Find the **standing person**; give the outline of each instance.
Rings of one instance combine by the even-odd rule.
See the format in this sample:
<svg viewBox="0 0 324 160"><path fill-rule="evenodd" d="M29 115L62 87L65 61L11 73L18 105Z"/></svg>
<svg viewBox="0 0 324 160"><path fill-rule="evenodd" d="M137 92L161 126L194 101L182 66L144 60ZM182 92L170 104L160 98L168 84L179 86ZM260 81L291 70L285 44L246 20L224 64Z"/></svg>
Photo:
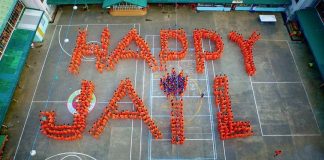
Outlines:
<svg viewBox="0 0 324 160"><path fill-rule="evenodd" d="M274 157L276 157L280 155L281 153L282 155L282 151L280 150L275 150L274 153L275 151Z"/></svg>
<svg viewBox="0 0 324 160"><path fill-rule="evenodd" d="M201 98L205 97L204 96L204 93L201 93Z"/></svg>

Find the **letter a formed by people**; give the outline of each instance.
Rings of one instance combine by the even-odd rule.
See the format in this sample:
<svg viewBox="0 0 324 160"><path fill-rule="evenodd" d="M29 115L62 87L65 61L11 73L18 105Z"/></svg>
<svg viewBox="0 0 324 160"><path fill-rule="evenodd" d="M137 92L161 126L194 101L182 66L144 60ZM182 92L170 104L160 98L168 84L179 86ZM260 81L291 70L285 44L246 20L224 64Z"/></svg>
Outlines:
<svg viewBox="0 0 324 160"><path fill-rule="evenodd" d="M105 126L106 126L110 119L128 119L141 120L145 123L155 139L160 139L162 138L162 134L161 132L156 125L149 115L149 113L143 102L136 93L136 92L131 82L127 77L126 79L121 81L118 88L114 91L113 97L105 108L102 114L94 124L92 128L90 129L89 133L96 138L99 138L100 134L104 131ZM127 111L129 110L122 111L118 111L118 106L117 102L121 100L124 96L128 95L131 99L134 105L135 109L135 111Z"/></svg>
<svg viewBox="0 0 324 160"><path fill-rule="evenodd" d="M108 59L108 70L113 70L120 59L132 59L130 58L138 59L142 59L146 61L152 70L153 71L159 70L158 69L158 64L156 60L152 54L148 44L145 41L137 32L136 28L132 28L126 35L118 44L114 51L111 54ZM139 49L138 51L133 51L128 49L133 41L136 44Z"/></svg>

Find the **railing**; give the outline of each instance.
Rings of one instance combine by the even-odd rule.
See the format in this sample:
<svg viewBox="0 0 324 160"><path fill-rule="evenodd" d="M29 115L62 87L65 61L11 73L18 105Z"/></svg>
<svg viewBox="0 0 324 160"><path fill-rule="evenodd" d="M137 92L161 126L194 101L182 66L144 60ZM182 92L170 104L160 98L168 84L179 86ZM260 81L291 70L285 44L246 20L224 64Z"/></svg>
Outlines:
<svg viewBox="0 0 324 160"><path fill-rule="evenodd" d="M6 26L1 34L0 39L0 60L1 60L5 51L12 34L22 14L25 7L23 3L20 1L18 1L13 10L9 19L6 24Z"/></svg>
<svg viewBox="0 0 324 160"><path fill-rule="evenodd" d="M113 5L112 8L114 10L138 10L144 8L139 6L126 4L121 4L119 5Z"/></svg>

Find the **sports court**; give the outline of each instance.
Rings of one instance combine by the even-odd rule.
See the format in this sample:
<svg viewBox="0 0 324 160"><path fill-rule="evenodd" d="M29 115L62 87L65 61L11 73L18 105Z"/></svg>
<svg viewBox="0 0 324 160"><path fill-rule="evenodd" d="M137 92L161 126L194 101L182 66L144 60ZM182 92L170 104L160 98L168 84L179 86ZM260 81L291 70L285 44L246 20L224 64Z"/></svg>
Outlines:
<svg viewBox="0 0 324 160"><path fill-rule="evenodd" d="M312 104L305 84L304 73L300 68L300 51L308 53L304 46L300 46L290 41L280 14L276 14L278 22L274 24L264 24L257 21L258 13L210 13L206 12L194 13L189 9L185 8L175 9L171 7L164 8L167 14L161 14L159 8L151 8L151 12L144 17L122 18L117 19L96 11L92 12L73 11L71 6L66 6L57 22L49 26L45 45L45 59L40 59L40 72L34 87L28 89L32 94L32 99L24 99L29 105L25 106L28 110L21 135L18 140L17 150L14 155L15 159L46 159L50 160L75 159L119 159L152 159L156 160L169 159L217 159L221 160L242 159L272 159L274 149L281 149L284 154L279 158L284 159L319 159L324 157L323 150L324 146L319 123L313 109L314 100ZM184 103L185 130L186 142L182 145L171 145L170 140L170 105L159 86L159 80L165 73L160 71L152 72L148 65L142 60L120 60L114 71L105 71L101 74L96 70L94 57L84 57L78 76L71 75L67 70L75 44L79 28L86 28L88 32L87 43L99 43L101 32L104 27L109 27L111 34L109 53L113 50L121 39L131 28L135 28L150 46L152 53L157 60L160 49L160 29L174 28L183 28L186 32L189 45L189 51L184 59L179 61L167 62L168 71L174 67L177 71L184 70L185 74L189 76L188 86L183 97ZM163 134L163 138L159 140L153 139L146 125L140 120L116 120L110 121L100 139L95 139L87 132L100 115L112 96L120 81L126 78L130 78L138 94L143 100L151 116ZM95 92L96 102L88 117L86 130L81 140L71 141L59 141L48 138L39 131L40 124L39 111L53 111L57 113L57 124L67 124L72 122L72 115L69 111L70 97L75 91L79 90L83 79L93 81L96 88ZM235 120L250 121L255 135L245 138L240 138L224 141L219 138L216 115L218 109L215 104L213 92L213 82L215 75L226 74L229 78L230 93ZM224 43L224 50L223 55L219 60L205 61L205 71L202 75L197 73L192 34L194 28L205 28L214 30L221 35ZM242 33L246 39L255 30L261 33L262 38L255 45L253 51L257 71L255 76L249 77L245 72L242 54L238 45L227 38L227 34L233 30ZM121 110L132 110L133 106L130 98L124 98L119 104ZM212 51L215 47L209 40L203 40L203 50ZM171 41L170 49L174 50L181 49L175 41ZM38 151L35 157L30 156L30 150ZM63 42L66 38L70 39L68 43ZM304 149L305 143L310 149ZM200 98L203 92L205 97Z"/></svg>

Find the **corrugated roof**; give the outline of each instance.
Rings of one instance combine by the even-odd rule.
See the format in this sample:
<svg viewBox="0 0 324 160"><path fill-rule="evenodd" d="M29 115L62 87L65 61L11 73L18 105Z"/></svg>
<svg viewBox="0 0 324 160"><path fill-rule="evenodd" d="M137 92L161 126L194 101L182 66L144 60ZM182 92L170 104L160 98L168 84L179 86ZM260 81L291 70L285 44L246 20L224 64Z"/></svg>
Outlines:
<svg viewBox="0 0 324 160"><path fill-rule="evenodd" d="M35 35L35 31L25 30L16 29L13 33L3 57L0 62L0 127L4 119L12 98L16 86L20 77L21 71L23 70L26 59L29 53L30 45L32 42Z"/></svg>
<svg viewBox="0 0 324 160"><path fill-rule="evenodd" d="M103 3L103 0L47 0L47 4L54 5L74 4L99 4Z"/></svg>
<svg viewBox="0 0 324 160"><path fill-rule="evenodd" d="M138 6L145 7L147 6L147 0L104 0L103 4L103 8L106 8L115 4L121 3L125 2L133 4Z"/></svg>
<svg viewBox="0 0 324 160"><path fill-rule="evenodd" d="M291 4L291 0L243 0L243 3L246 4Z"/></svg>
<svg viewBox="0 0 324 160"><path fill-rule="evenodd" d="M9 19L12 12L18 0L1 0L0 5L0 33L2 33L4 28L5 28L6 24Z"/></svg>
<svg viewBox="0 0 324 160"><path fill-rule="evenodd" d="M233 0L148 0L148 3L232 3Z"/></svg>

